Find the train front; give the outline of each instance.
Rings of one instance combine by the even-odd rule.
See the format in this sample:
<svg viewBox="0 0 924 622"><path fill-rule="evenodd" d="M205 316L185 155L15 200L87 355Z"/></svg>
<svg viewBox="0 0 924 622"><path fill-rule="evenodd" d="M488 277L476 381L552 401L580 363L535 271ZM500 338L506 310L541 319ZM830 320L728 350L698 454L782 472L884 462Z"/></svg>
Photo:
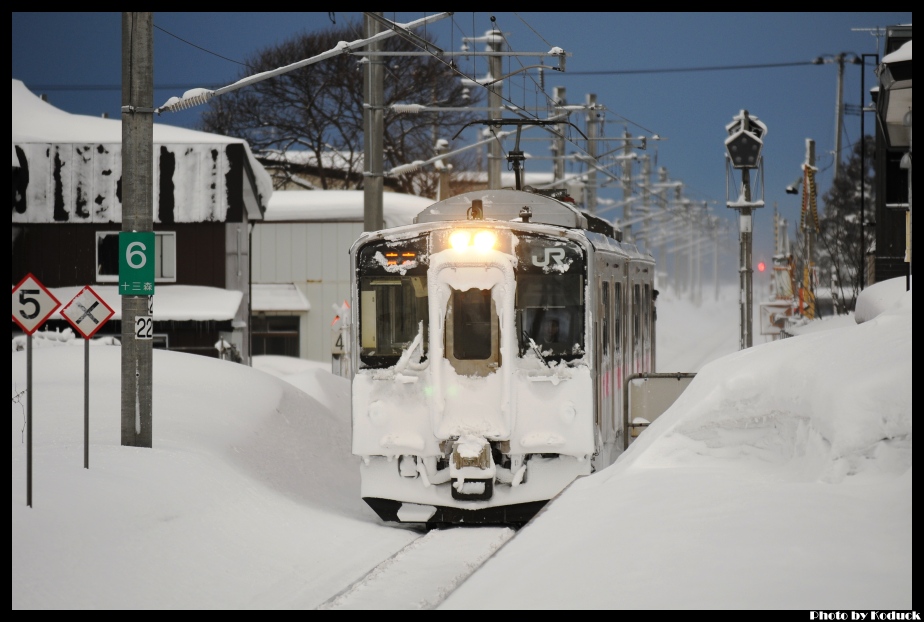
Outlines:
<svg viewBox="0 0 924 622"><path fill-rule="evenodd" d="M432 524L523 524L576 477L590 473L594 449L593 388L586 350L586 281L588 253L577 234L557 226L473 219L395 229L362 238L351 251L355 275L352 344L357 355L352 397L353 453L361 457L362 497L383 520Z"/></svg>

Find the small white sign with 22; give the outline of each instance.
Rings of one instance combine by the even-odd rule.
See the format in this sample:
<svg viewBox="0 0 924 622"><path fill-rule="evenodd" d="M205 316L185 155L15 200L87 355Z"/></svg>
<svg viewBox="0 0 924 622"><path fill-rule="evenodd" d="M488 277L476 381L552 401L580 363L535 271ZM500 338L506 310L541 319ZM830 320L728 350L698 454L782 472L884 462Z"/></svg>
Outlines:
<svg viewBox="0 0 924 622"><path fill-rule="evenodd" d="M139 340L153 340L153 316L136 316L135 321L135 337Z"/></svg>

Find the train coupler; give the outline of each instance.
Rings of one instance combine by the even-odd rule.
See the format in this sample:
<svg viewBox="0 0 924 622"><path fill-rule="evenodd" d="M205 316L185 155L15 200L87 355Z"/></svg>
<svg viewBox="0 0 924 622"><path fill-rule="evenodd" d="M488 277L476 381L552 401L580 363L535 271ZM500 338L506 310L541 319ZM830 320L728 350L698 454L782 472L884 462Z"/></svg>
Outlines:
<svg viewBox="0 0 924 622"><path fill-rule="evenodd" d="M493 457L490 443L486 438L475 436L463 436L453 442L450 464L450 473L452 493L453 498L459 500L489 500L493 495L494 480L496 475L496 468Z"/></svg>

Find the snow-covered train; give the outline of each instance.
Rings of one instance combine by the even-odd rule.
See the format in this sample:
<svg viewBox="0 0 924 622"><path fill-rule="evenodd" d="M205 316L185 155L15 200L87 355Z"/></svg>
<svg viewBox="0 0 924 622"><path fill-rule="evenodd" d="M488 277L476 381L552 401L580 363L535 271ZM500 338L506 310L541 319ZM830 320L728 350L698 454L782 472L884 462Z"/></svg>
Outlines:
<svg viewBox="0 0 924 622"><path fill-rule="evenodd" d="M452 524L523 524L576 478L610 465L630 442L621 394L626 377L654 370L654 259L622 241L610 223L579 210L563 192L525 190L470 191L438 202L419 213L413 224L361 235L350 250L352 270L351 326L348 350L352 379L352 452L361 458L361 496L383 520L436 526Z"/></svg>

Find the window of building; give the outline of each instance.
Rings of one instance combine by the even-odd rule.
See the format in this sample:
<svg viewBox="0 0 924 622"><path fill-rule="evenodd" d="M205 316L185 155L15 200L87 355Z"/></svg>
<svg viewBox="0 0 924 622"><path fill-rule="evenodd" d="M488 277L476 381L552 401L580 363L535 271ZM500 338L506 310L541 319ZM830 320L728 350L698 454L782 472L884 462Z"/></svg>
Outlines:
<svg viewBox="0 0 924 622"><path fill-rule="evenodd" d="M252 317L251 340L252 355L274 355L300 357L299 332L300 317L296 316L268 316L260 314Z"/></svg>

